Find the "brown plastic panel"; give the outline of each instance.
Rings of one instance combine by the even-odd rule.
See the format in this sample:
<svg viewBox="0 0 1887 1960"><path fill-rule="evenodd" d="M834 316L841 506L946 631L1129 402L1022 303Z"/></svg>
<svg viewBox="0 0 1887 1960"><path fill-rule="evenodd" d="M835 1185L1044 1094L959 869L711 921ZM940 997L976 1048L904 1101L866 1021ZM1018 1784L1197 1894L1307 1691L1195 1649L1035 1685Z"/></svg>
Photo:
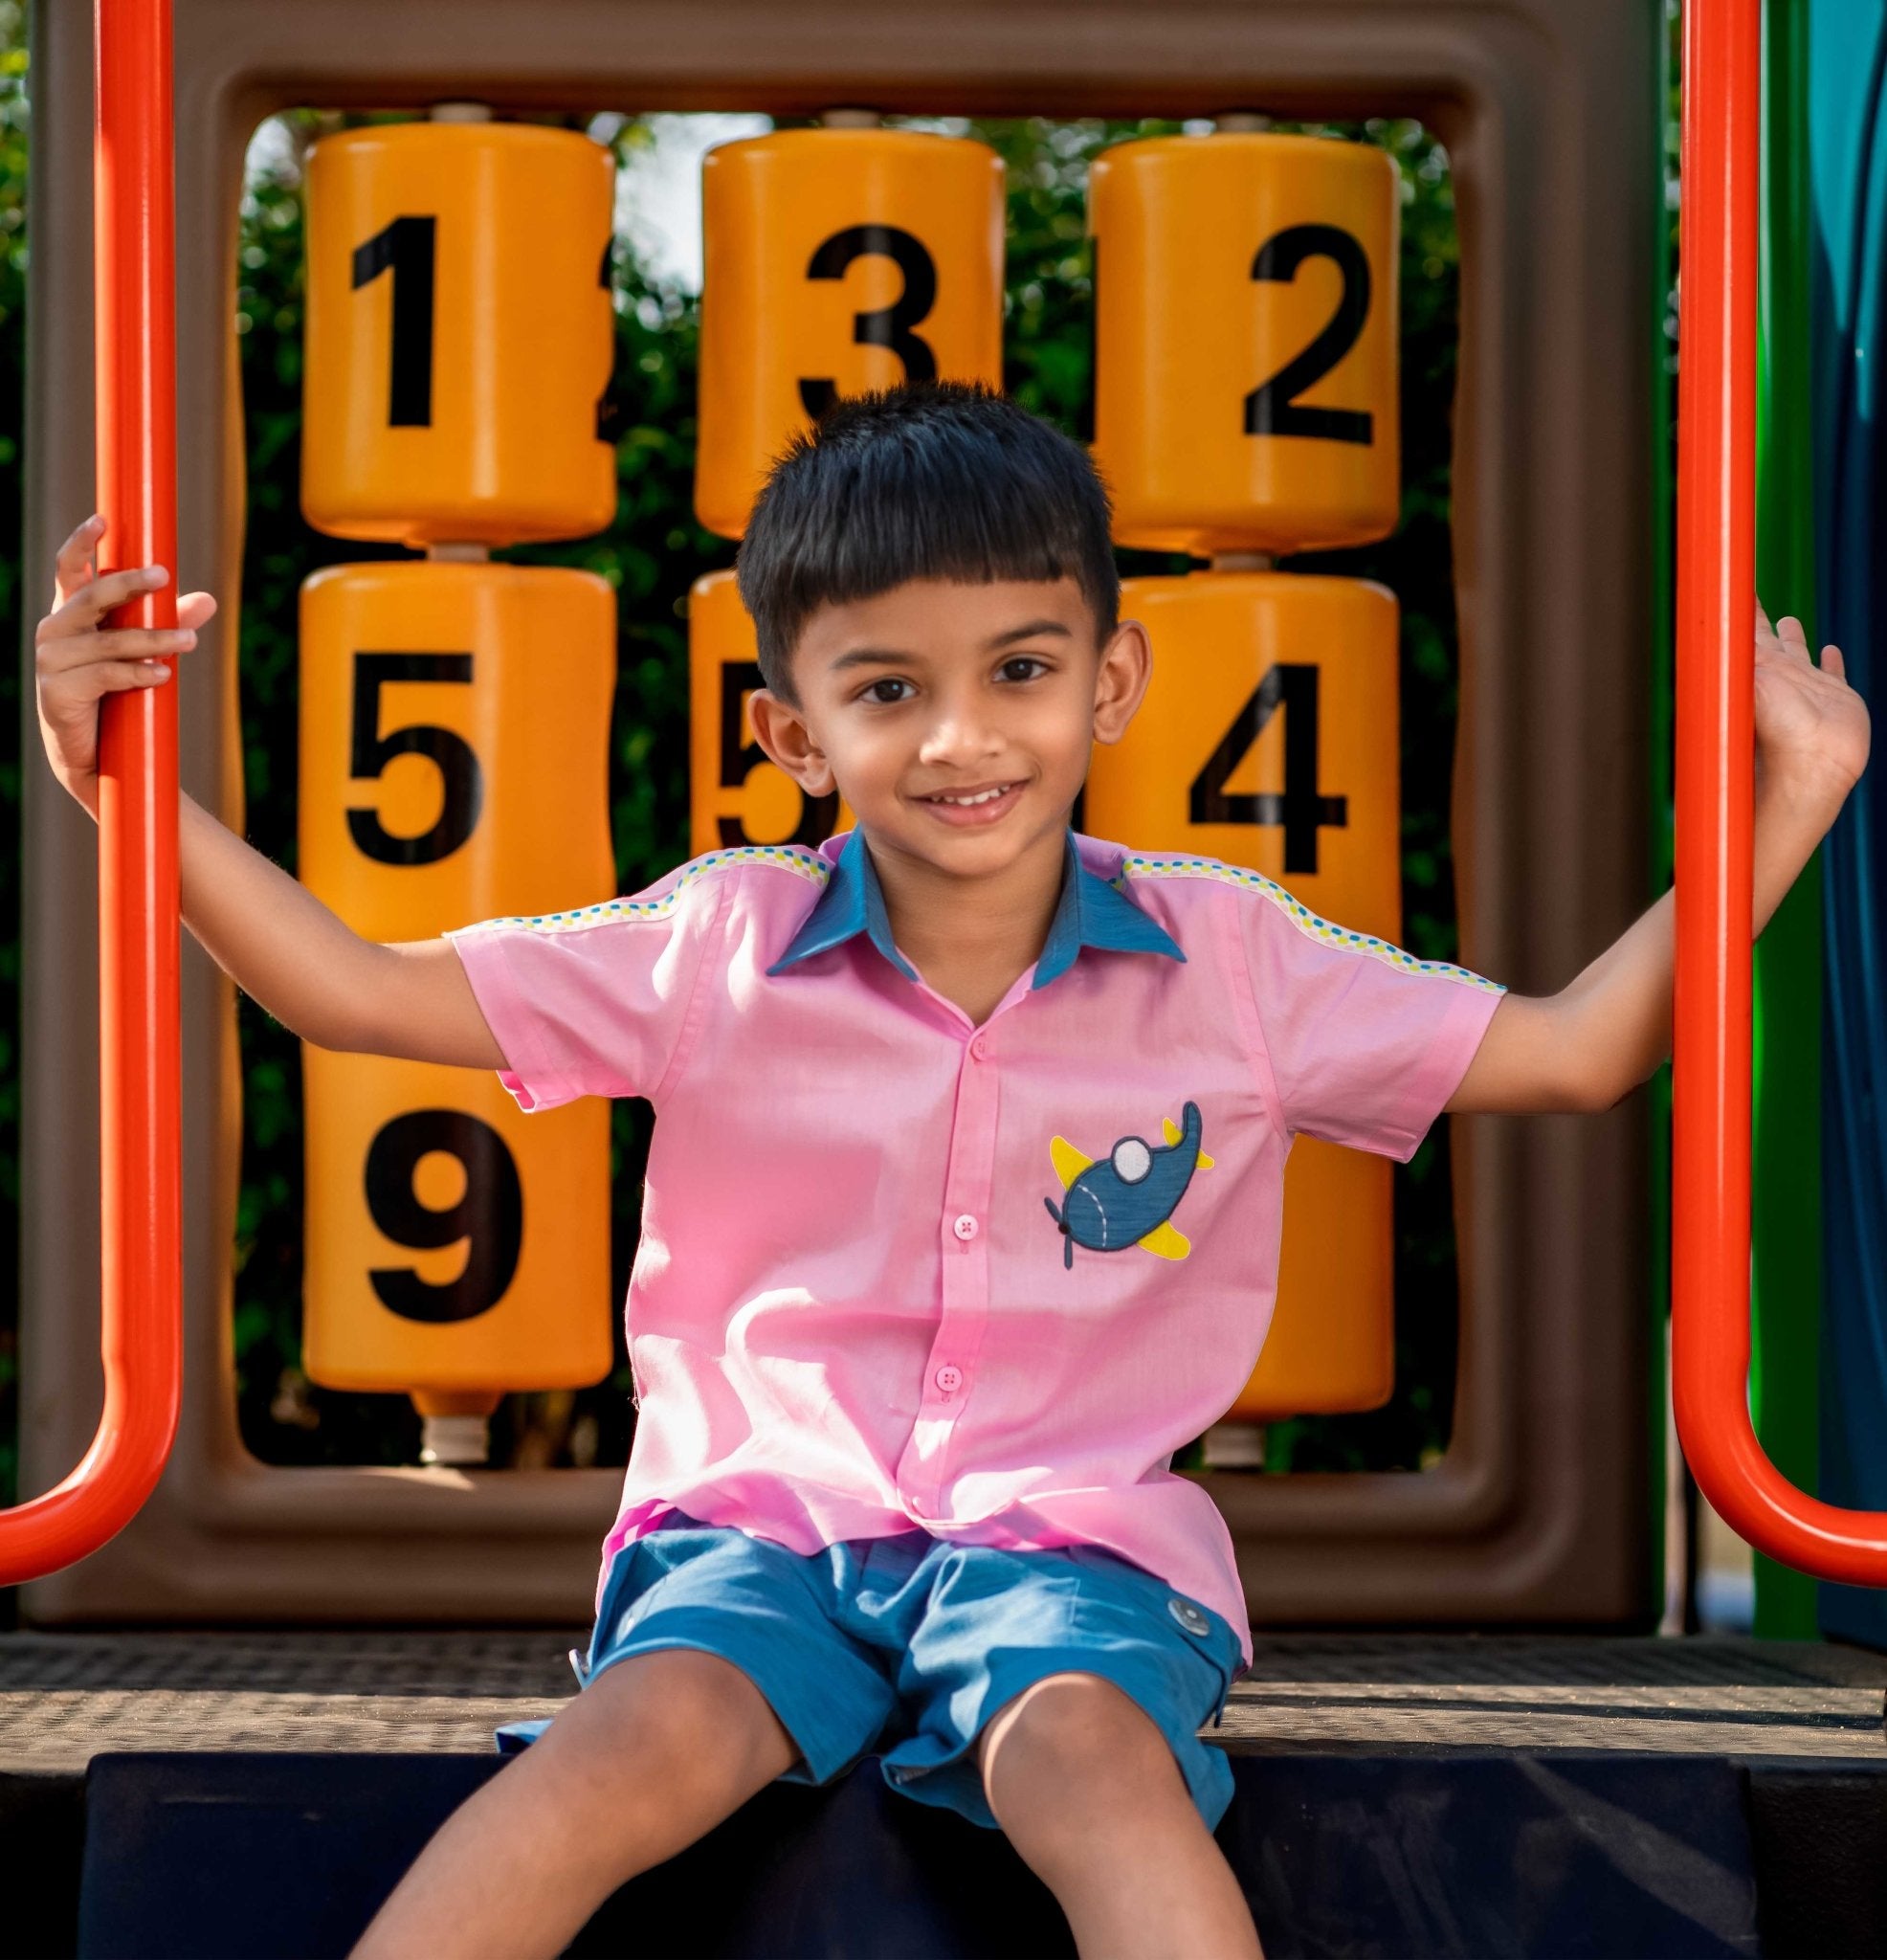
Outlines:
<svg viewBox="0 0 1887 1960"><path fill-rule="evenodd" d="M199 798L239 815L232 676L243 499L233 337L236 203L245 142L262 118L291 104L399 107L467 96L508 106L809 111L860 101L901 113L1200 115L1252 106L1293 115L1415 114L1443 137L1453 161L1464 260L1454 530L1463 663L1455 806L1465 961L1527 991L1556 989L1626 925L1645 899L1653 353L1659 9L1621 0L176 0L182 579L225 600L183 683L184 780ZM1654 1614L1645 1119L1636 1102L1603 1118L1479 1119L1454 1125L1463 1276L1461 1367L1454 1444L1430 1473L1327 1478L1213 1477L1259 1623L1641 1623ZM37 1624L234 1621L573 1622L586 1619L617 1474L275 1469L239 1443L232 1386L229 1255L238 1156L231 990L191 947L185 965L187 1367L182 1435L163 1484L141 1517L99 1556L27 1592ZM52 1482L84 1447L100 1408L93 832L39 767L26 770L23 1490ZM91 505L89 8L36 0L26 561L37 595L55 544Z"/></svg>

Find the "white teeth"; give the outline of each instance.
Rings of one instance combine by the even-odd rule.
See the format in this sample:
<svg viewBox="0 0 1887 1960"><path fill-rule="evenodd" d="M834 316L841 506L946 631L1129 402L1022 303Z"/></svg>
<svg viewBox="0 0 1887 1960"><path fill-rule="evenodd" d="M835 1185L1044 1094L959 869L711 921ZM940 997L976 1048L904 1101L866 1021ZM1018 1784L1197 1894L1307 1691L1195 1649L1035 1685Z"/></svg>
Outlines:
<svg viewBox="0 0 1887 1960"><path fill-rule="evenodd" d="M1003 785L968 797L963 797L940 794L930 799L959 807L972 807L994 800L1006 793L1013 785Z"/></svg>

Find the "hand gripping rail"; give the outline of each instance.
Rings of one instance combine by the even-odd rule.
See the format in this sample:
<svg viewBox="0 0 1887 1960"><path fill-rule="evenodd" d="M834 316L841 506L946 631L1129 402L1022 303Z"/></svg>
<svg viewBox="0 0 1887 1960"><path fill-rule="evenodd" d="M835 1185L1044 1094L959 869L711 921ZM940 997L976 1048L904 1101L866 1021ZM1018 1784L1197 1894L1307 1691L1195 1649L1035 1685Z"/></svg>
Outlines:
<svg viewBox="0 0 1887 1960"><path fill-rule="evenodd" d="M99 811L101 1077L101 1344L106 1384L101 1420L86 1457L57 1488L0 1515L0 1584L16 1584L78 1561L104 1544L135 1515L159 1480L176 1432L181 1385L180 1126L177 723L174 685L107 697L101 729ZM175 626L175 364L170 0L96 0L95 202L98 499L108 523L100 569L157 563L172 569L172 583L120 612L116 623L163 629Z"/></svg>
<svg viewBox="0 0 1887 1960"><path fill-rule="evenodd" d="M1839 1509L1801 1492L1772 1465L1756 1436L1749 1414L1753 791L1754 464L1762 0L1689 0L1684 11L1680 324L1676 569L1676 945L1673 1243L1674 1398L1680 1440L1702 1492L1740 1536L1780 1562L1843 1584L1887 1585L1887 1514Z"/></svg>

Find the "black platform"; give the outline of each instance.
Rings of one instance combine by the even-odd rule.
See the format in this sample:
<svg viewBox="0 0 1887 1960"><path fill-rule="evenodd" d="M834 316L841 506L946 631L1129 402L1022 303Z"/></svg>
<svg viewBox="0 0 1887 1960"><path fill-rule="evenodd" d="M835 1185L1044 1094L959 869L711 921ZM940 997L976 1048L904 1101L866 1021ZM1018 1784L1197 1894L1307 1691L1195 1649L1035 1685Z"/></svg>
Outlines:
<svg viewBox="0 0 1887 1960"><path fill-rule="evenodd" d="M1219 1833L1275 1960L1295 1956L1592 1956L1887 1954L1887 1659L1845 1649L1740 1641L1326 1638L1266 1640L1216 1739L1232 1753L1238 1795ZM342 1953L437 1823L500 1764L485 1752L494 1722L552 1712L571 1684L559 1636L269 1635L17 1636L0 1638L0 1834L11 1896L0 1954L122 1960L271 1960ZM829 1792L778 1784L699 1845L618 1893L570 1950L595 1956L1039 1956L1072 1951L1056 1906L997 1835L891 1795L869 1764Z"/></svg>

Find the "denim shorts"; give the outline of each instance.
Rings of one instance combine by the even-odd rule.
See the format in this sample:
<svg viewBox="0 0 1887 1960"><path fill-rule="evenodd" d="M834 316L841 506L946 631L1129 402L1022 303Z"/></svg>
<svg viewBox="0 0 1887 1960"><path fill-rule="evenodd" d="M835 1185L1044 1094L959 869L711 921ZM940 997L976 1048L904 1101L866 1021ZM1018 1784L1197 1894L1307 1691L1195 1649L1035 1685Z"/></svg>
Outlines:
<svg viewBox="0 0 1887 1960"><path fill-rule="evenodd" d="M1110 1681L1152 1718L1168 1744L1208 1829L1215 1828L1230 1802L1233 1781L1224 1751L1198 1739L1202 1724L1218 1721L1240 1657L1238 1636L1222 1617L1130 1563L1092 1547L1018 1551L939 1540L921 1530L832 1545L810 1555L672 1511L655 1529L625 1547L611 1559L587 1659L575 1664L586 1687L621 1659L670 1647L693 1648L724 1658L754 1682L802 1753L784 1780L825 1785L874 1753L891 1789L994 1829L972 1748L985 1723L1022 1691L1047 1676L1076 1670ZM521 1749L548 1725L523 1722L497 1731L500 1751Z"/></svg>

